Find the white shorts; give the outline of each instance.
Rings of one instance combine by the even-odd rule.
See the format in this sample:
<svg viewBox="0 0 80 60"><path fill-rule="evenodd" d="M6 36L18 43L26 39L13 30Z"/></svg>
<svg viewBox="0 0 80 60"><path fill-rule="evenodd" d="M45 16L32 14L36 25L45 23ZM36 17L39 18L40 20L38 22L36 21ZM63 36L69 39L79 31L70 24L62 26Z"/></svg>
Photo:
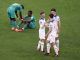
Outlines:
<svg viewBox="0 0 80 60"><path fill-rule="evenodd" d="M39 30L39 39L45 39L45 30Z"/></svg>
<svg viewBox="0 0 80 60"><path fill-rule="evenodd" d="M49 37L48 35L47 41L49 41L51 43L55 43L56 37L57 36L56 32L49 34Z"/></svg>
<svg viewBox="0 0 80 60"><path fill-rule="evenodd" d="M55 37L51 35L49 35L47 39L47 41L51 43L55 43Z"/></svg>

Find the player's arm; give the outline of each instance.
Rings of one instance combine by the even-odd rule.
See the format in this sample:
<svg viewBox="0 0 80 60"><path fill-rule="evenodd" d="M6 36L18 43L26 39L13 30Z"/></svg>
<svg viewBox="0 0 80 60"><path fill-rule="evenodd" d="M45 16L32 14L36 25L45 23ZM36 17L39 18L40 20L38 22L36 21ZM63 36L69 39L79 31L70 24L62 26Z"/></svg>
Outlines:
<svg viewBox="0 0 80 60"><path fill-rule="evenodd" d="M45 22L46 23L42 24L42 28L46 27L47 28L48 28L48 24Z"/></svg>
<svg viewBox="0 0 80 60"><path fill-rule="evenodd" d="M47 22L44 24L45 28L47 28L48 30L49 27Z"/></svg>
<svg viewBox="0 0 80 60"><path fill-rule="evenodd" d="M50 27L46 35L46 39L47 39L49 34L51 33L52 29L52 27Z"/></svg>
<svg viewBox="0 0 80 60"><path fill-rule="evenodd" d="M43 23L41 26L42 30L44 27Z"/></svg>
<svg viewBox="0 0 80 60"><path fill-rule="evenodd" d="M19 13L20 19L22 19L22 12L20 10Z"/></svg>
<svg viewBox="0 0 80 60"><path fill-rule="evenodd" d="M16 10L15 12L17 19L18 17L17 11Z"/></svg>
<svg viewBox="0 0 80 60"><path fill-rule="evenodd" d="M58 35L60 33L61 23L59 18L58 23Z"/></svg>

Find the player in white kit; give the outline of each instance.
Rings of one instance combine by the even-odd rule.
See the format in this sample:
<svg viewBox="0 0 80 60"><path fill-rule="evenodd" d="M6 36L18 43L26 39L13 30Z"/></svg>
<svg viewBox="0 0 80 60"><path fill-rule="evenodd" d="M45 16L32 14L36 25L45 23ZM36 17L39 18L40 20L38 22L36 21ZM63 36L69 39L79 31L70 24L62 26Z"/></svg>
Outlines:
<svg viewBox="0 0 80 60"><path fill-rule="evenodd" d="M53 20L53 14L50 14L49 17L49 24L48 22L49 26L48 24L49 28L49 29L46 35L47 41L47 51L46 55L49 55L50 53L50 48L53 47L56 55L54 56L58 56L58 50L59 52L58 46L57 48L55 41L56 41L55 37L56 39L56 34L57 32L56 27L56 23L54 22L57 22Z"/></svg>
<svg viewBox="0 0 80 60"><path fill-rule="evenodd" d="M61 17L57 16L56 9L54 8L51 9L51 14L53 14L54 15L53 20L55 20L57 30L56 28L57 32L56 37L56 45L60 51L59 44L59 40L60 28L60 18Z"/></svg>
<svg viewBox="0 0 80 60"><path fill-rule="evenodd" d="M40 25L39 30L39 39L40 39L38 43L37 50L39 50L43 52L44 51L44 47L45 35L45 22L46 24L45 19L45 12L43 10L40 14L41 18L39 20L39 27Z"/></svg>

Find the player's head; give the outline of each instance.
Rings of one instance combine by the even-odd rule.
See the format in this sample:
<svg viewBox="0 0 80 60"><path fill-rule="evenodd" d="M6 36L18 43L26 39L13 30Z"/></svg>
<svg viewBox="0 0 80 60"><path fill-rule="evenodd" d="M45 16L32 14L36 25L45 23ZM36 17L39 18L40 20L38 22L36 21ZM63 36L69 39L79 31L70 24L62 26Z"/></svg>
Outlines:
<svg viewBox="0 0 80 60"><path fill-rule="evenodd" d="M33 13L32 10L29 10L28 12L28 16L31 17Z"/></svg>
<svg viewBox="0 0 80 60"><path fill-rule="evenodd" d="M53 19L54 15L53 14L49 14L49 22L53 22Z"/></svg>
<svg viewBox="0 0 80 60"><path fill-rule="evenodd" d="M40 12L40 16L44 18L45 17L45 13L46 12L42 11Z"/></svg>
<svg viewBox="0 0 80 60"><path fill-rule="evenodd" d="M56 9L54 8L51 9L51 15L52 13L55 17L56 15Z"/></svg>
<svg viewBox="0 0 80 60"><path fill-rule="evenodd" d="M49 18L52 19L53 19L54 14L53 16L53 14L49 14Z"/></svg>
<svg viewBox="0 0 80 60"><path fill-rule="evenodd" d="M22 9L24 9L24 5L21 5Z"/></svg>

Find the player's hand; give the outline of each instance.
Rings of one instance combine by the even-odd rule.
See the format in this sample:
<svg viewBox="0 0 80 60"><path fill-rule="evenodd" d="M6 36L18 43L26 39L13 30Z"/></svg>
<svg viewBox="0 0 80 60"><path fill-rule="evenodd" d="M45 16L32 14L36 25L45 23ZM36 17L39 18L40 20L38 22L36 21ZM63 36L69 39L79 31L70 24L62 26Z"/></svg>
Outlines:
<svg viewBox="0 0 80 60"><path fill-rule="evenodd" d="M22 17L21 21L25 20L23 19Z"/></svg>
<svg viewBox="0 0 80 60"><path fill-rule="evenodd" d="M19 20L24 21L24 19L22 18Z"/></svg>
<svg viewBox="0 0 80 60"><path fill-rule="evenodd" d="M45 27L48 28L49 28L48 25L48 23L45 23Z"/></svg>

